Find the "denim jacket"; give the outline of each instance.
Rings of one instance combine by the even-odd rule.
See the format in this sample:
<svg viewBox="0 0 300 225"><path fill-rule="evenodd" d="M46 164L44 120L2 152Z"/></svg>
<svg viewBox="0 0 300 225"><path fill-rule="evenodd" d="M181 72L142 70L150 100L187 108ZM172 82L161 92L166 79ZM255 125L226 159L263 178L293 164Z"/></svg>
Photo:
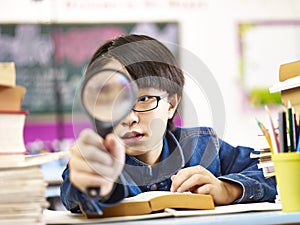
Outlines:
<svg viewBox="0 0 300 225"><path fill-rule="evenodd" d="M237 183L241 185L243 189L242 195L234 203L249 202L274 201L276 194L276 184L275 177L265 178L261 169L257 168L257 159L250 158L250 154L254 149L240 146L234 147L223 141L217 137L213 129L206 127L198 127L196 128L178 128L174 131L167 130L163 142L163 149L160 161L154 167L144 163L132 156L126 155L126 162L124 168L115 185L113 192L107 200L103 201L95 199L91 199L85 194L72 185L69 179L69 171L68 166L63 173L63 182L61 186L61 199L66 208L73 212L80 212L80 205L81 209L89 213L102 213L101 209L111 206L119 202L126 197L134 196L142 192L160 190L170 190L171 185L171 181L170 177L183 168L200 165L208 170L220 180L225 180Z"/></svg>

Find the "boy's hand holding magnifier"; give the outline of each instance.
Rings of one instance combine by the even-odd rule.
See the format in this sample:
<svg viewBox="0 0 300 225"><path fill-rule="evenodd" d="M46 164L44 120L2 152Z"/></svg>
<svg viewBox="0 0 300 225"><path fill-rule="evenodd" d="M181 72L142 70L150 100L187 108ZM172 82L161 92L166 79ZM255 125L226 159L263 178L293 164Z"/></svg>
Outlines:
<svg viewBox="0 0 300 225"><path fill-rule="evenodd" d="M92 198L100 198L109 194L113 190L114 183L122 171L125 159L125 147L116 135L112 134L113 128L124 118L128 115L136 101L137 93L137 88L125 74L117 70L109 69L100 69L94 66L94 69L90 69L87 73L81 89L81 98L82 104L85 110L93 124L95 131L88 129L83 131L72 149L72 156L69 163L70 171L70 179L73 184L82 191L87 193Z"/></svg>

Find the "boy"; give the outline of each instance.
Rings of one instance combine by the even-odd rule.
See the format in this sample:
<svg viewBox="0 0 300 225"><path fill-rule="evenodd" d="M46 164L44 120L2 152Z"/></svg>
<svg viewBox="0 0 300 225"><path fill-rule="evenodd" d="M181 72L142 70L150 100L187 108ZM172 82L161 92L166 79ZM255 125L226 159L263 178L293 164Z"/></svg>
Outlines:
<svg viewBox="0 0 300 225"><path fill-rule="evenodd" d="M117 203L126 197L133 196L145 191L166 190L174 192L183 192L188 191L204 194L211 194L216 205L222 205L240 202L274 201L276 193L276 185L274 177L266 179L257 167L257 160L249 158L249 154L253 149L239 146L234 147L218 138L213 130L207 127L184 128L174 127L173 118L181 99L184 82L183 74L171 52L160 42L150 37L143 35L126 35L107 42L96 51L86 70L92 69L94 61L103 61L103 68L119 69L138 84L138 98L135 105L127 117L120 122L114 130L112 134L108 134L104 139L92 130L84 130L71 150L71 156L68 166L63 174L63 182L61 186L61 199L68 210L75 212L83 211L101 214L101 209ZM87 187L99 187L101 196L97 199L89 197L86 193Z"/></svg>

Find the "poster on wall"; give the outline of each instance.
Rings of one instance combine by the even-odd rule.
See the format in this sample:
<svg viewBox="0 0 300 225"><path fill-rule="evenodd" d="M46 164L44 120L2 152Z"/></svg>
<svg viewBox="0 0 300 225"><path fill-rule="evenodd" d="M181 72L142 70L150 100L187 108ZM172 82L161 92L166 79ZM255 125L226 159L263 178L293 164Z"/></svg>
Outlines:
<svg viewBox="0 0 300 225"><path fill-rule="evenodd" d="M144 34L149 35L166 43L172 43L169 47L172 52L177 56L179 55L178 50L174 44L178 44L179 30L179 25L175 22L158 22L156 23L129 23L97 24L0 24L0 62L15 62L17 77L17 84L25 87L27 91L23 100L22 108L28 110L29 114L26 123L24 132L25 138L25 143L29 151L34 151L44 149L54 151L58 144L64 141L72 141L74 138L72 120L71 118L74 96L84 70L91 56L99 46L109 39L118 36L130 33Z"/></svg>
<svg viewBox="0 0 300 225"><path fill-rule="evenodd" d="M240 77L244 98L247 105L253 108L260 108L264 105L277 105L281 103L280 94L270 94L269 89L271 86L279 81L279 68L281 64L292 62L300 59L300 21L256 21L254 22L242 22L238 24L239 42L240 72Z"/></svg>

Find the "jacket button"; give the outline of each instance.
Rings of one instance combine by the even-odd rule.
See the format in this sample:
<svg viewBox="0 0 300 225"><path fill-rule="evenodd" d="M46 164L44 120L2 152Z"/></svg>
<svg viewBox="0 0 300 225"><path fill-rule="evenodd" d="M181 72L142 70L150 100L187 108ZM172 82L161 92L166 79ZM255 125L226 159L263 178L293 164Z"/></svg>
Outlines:
<svg viewBox="0 0 300 225"><path fill-rule="evenodd" d="M159 185L161 187L165 186L166 185L165 182L160 182Z"/></svg>
<svg viewBox="0 0 300 225"><path fill-rule="evenodd" d="M150 190L153 191L157 190L157 186L158 185L154 184L150 186Z"/></svg>

